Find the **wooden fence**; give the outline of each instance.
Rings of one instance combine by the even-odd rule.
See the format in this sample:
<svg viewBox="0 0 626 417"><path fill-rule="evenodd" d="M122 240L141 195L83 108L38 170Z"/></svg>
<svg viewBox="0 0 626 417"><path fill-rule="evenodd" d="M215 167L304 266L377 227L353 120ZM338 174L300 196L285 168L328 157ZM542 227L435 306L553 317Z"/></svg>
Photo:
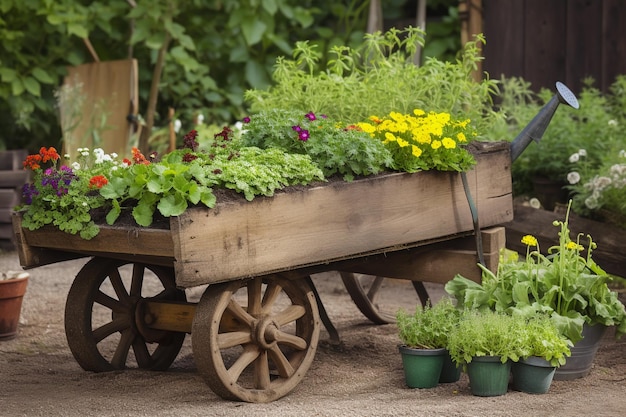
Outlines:
<svg viewBox="0 0 626 417"><path fill-rule="evenodd" d="M481 67L494 79L503 76L519 76L530 82L534 91L543 87L553 89L556 81L562 82L579 94L584 77L594 77L596 87L606 92L618 74L626 74L626 28L622 25L626 20L626 0L460 0L468 12L464 16L466 21L474 19L471 28L481 28L487 39L483 52L485 59ZM476 15L483 21L475 24Z"/></svg>

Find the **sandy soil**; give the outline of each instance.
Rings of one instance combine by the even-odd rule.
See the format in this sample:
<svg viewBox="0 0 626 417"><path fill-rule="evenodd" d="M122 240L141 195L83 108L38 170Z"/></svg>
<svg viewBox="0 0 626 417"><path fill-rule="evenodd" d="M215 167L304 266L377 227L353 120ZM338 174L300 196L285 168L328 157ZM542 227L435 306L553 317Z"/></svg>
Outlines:
<svg viewBox="0 0 626 417"><path fill-rule="evenodd" d="M66 342L63 320L64 303L72 280L85 261L78 260L33 269L22 311L22 321L17 339L0 342L0 416L341 416L611 416L626 415L626 338L615 342L612 330L606 334L591 372L587 377L571 381L555 381L547 395L530 395L510 390L504 396L484 398L471 395L466 374L457 382L426 390L409 389L405 386L395 325L374 325L361 315L345 290L339 277L331 273L313 277L323 302L341 337L341 346L333 346L322 340L313 365L302 382L288 396L269 404L253 404L224 401L211 391L196 370L189 336L172 367L166 373L134 370L99 373L85 372L74 360ZM394 282L391 287L392 305L413 305L416 301L406 282ZM0 253L0 270L20 269L16 252ZM429 292L435 299L443 293L441 286L428 285ZM322 339L329 335L323 329Z"/></svg>

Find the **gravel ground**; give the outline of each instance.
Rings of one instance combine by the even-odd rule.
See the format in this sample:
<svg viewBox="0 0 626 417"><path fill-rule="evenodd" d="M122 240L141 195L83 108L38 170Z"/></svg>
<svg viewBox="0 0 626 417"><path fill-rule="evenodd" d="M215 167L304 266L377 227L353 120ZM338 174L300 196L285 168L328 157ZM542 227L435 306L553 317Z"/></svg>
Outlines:
<svg viewBox="0 0 626 417"><path fill-rule="evenodd" d="M67 345L63 321L64 304L71 282L86 260L77 260L33 269L22 311L22 321L17 339L0 342L0 416L293 416L611 416L626 415L626 340L615 341L611 330L606 335L589 376L573 381L555 381L547 395L531 395L511 390L504 396L483 398L471 395L465 373L457 383L443 384L428 390L408 389L404 383L401 360L397 348L398 340L395 325L372 325L355 307L338 276L331 273L313 277L320 295L341 337L341 345L334 346L322 340L312 366L301 383L286 397L269 404L253 404L225 401L212 392L198 373L194 363L189 335L174 365L166 373L135 370L95 373L85 371L78 366ZM404 282L392 282L389 294L394 305L414 305L416 300ZM20 269L17 254L9 251L0 254L1 271ZM429 291L435 299L443 294L441 286L428 284ZM322 339L329 335L322 329Z"/></svg>

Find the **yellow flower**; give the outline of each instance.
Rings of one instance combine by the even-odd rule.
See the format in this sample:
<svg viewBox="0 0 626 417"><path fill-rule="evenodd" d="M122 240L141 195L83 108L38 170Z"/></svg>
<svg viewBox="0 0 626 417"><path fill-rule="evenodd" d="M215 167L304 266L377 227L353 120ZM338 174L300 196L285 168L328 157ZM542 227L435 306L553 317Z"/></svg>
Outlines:
<svg viewBox="0 0 626 417"><path fill-rule="evenodd" d="M570 241L566 244L566 248L568 249L581 251L584 249L582 245L577 244L576 242Z"/></svg>
<svg viewBox="0 0 626 417"><path fill-rule="evenodd" d="M412 155L416 157L417 158L421 156L422 152L422 150L418 147L414 145L412 145Z"/></svg>
<svg viewBox="0 0 626 417"><path fill-rule="evenodd" d="M456 148L456 142L452 139L448 137L445 137L442 141L443 146L447 149L451 149Z"/></svg>
<svg viewBox="0 0 626 417"><path fill-rule="evenodd" d="M530 235L525 235L521 240L522 243L528 246L537 246L538 243L536 238L534 236Z"/></svg>
<svg viewBox="0 0 626 417"><path fill-rule="evenodd" d="M416 116L421 117L419 116L424 116L425 114L424 110L420 109L414 109L413 112Z"/></svg>
<svg viewBox="0 0 626 417"><path fill-rule="evenodd" d="M385 139L383 142L383 143L387 143L392 142L397 140L395 139L397 139L393 133L387 132L385 134Z"/></svg>
<svg viewBox="0 0 626 417"><path fill-rule="evenodd" d="M436 140L431 143L431 145L432 149L436 150L436 149L440 148L442 144L441 141L437 140Z"/></svg>
<svg viewBox="0 0 626 417"><path fill-rule="evenodd" d="M461 132L457 134L457 138L459 141L460 142L466 142L467 140L465 134L462 132Z"/></svg>
<svg viewBox="0 0 626 417"><path fill-rule="evenodd" d="M374 126L369 123L358 123L357 126L363 131L367 133L374 133L376 129L375 126Z"/></svg>
<svg viewBox="0 0 626 417"><path fill-rule="evenodd" d="M400 147L404 147L409 146L409 142L401 138L397 138L397 142Z"/></svg>

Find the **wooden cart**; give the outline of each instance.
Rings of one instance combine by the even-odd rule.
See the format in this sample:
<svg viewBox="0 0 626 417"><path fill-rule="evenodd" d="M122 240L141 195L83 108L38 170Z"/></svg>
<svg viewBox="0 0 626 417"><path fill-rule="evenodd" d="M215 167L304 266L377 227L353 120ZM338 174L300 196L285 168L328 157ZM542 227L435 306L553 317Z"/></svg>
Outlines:
<svg viewBox="0 0 626 417"><path fill-rule="evenodd" d="M21 264L25 269L81 257L92 257L74 279L66 301L65 327L69 348L83 369L98 372L132 367L165 370L175 359L188 332L192 334L193 355L199 371L213 391L223 398L253 402L270 402L287 394L300 382L314 359L322 321L330 332L335 330L323 314L323 307L313 285L312 274L338 270L357 306L374 322L385 323L391 319L380 312L374 298L383 277L412 280L418 290L422 281L445 282L458 273L480 280L474 233L475 223L459 173L423 172L414 174L394 173L277 193L273 198L220 202L214 209L192 208L179 217L170 217L168 228L103 226L98 236L90 241L46 227L32 232L21 227L21 213L14 213L13 224ZM495 227L513 219L509 143L480 143L473 145L478 165L466 175L469 192L477 209L486 266L493 268L497 263L499 249L504 246L504 229ZM187 302L185 289L206 286L198 302ZM367 289L358 273L377 277ZM115 336L116 343L102 343Z"/></svg>

